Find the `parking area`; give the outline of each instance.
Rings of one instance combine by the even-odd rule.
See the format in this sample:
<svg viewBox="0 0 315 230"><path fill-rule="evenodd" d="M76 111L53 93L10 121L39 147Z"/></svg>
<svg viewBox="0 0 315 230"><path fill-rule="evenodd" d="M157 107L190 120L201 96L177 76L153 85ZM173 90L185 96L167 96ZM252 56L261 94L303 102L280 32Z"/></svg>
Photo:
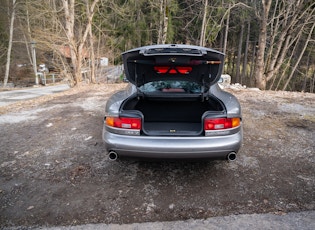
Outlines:
<svg viewBox="0 0 315 230"><path fill-rule="evenodd" d="M102 143L101 132L106 100L112 92L122 88L126 84L99 84L59 93L52 98L28 101L0 115L1 136L0 163L0 226L45 226L72 225L96 223L126 224L130 223L198 219L230 215L266 213L281 215L291 212L311 211L315 209L315 155L314 131L315 127L315 95L302 93L259 91L248 89L230 91L239 98L243 109L244 143L236 161L232 162L220 161L178 162L144 162L132 160L109 162Z"/></svg>

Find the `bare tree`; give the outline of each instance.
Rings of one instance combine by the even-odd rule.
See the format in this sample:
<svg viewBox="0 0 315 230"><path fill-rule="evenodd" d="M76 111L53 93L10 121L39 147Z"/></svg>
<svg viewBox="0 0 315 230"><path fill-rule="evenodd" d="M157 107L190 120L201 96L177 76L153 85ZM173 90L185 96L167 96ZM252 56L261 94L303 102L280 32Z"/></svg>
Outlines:
<svg viewBox="0 0 315 230"><path fill-rule="evenodd" d="M258 42L258 49L257 54L255 72L256 70L255 76L256 80L256 84L260 89L264 89L266 88L266 84L267 82L266 77L264 74L265 62L264 58L266 45L267 37L267 30L268 16L270 9L272 0L262 0L262 14L260 18L261 22L260 23L260 30Z"/></svg>
<svg viewBox="0 0 315 230"><path fill-rule="evenodd" d="M169 12L168 7L167 0L160 0L160 20L158 36L158 44L165 44L167 36L168 24L168 14Z"/></svg>
<svg viewBox="0 0 315 230"><path fill-rule="evenodd" d="M96 83L96 79L95 72L96 68L95 56L94 41L94 37L92 29L92 25L90 26L89 27L88 34L89 38L90 52L90 80L92 83ZM86 9L86 13L87 15L91 15L90 9L88 6ZM85 0L87 1L89 0ZM86 4L88 4L87 2Z"/></svg>
<svg viewBox="0 0 315 230"><path fill-rule="evenodd" d="M93 0L92 4L90 5L88 0L84 0L86 7L86 14L87 20L85 24L81 27L82 33L76 33L75 28L75 8L76 0L62 0L65 22L65 31L69 46L70 47L71 61L73 69L72 73L74 78L75 84L79 84L82 80L82 75L81 71L82 67L82 63L84 52L84 46L86 42L90 29L92 25L92 21L95 11L96 4L100 1L98 0ZM78 36L75 35L78 34Z"/></svg>
<svg viewBox="0 0 315 230"><path fill-rule="evenodd" d="M230 17L230 4L229 7L227 11L226 27L225 30L224 36L223 49L223 53L226 53L227 48L228 36L229 27Z"/></svg>
<svg viewBox="0 0 315 230"><path fill-rule="evenodd" d="M267 82L276 77L290 49L297 41L298 35L304 27L310 21L314 23L314 19L315 3L311 1L307 0L290 1L280 0L273 1L269 0L261 0L261 4L262 10L258 7L256 10L256 14L260 20L260 26L257 57L256 59L255 68L256 86L262 89L266 89Z"/></svg>
<svg viewBox="0 0 315 230"><path fill-rule="evenodd" d="M251 23L247 22L247 33L246 38L245 51L244 55L242 71L241 75L241 79L244 79L246 77L246 73L248 62L248 51L249 47L250 31L250 24ZM241 83L243 83L242 81Z"/></svg>
<svg viewBox="0 0 315 230"><path fill-rule="evenodd" d="M10 25L9 40L7 52L7 58L5 74L4 78L3 87L6 87L8 80L10 67L11 59L12 42L13 40L13 31L14 27L15 13L17 4L16 0L12 0L12 6L10 20ZM7 11L10 12L10 9Z"/></svg>
<svg viewBox="0 0 315 230"><path fill-rule="evenodd" d="M204 8L203 17L201 29L200 42L200 46L205 46L206 33L207 19L206 21L207 17L207 13L208 9L207 10L208 4L208 0L204 0Z"/></svg>
<svg viewBox="0 0 315 230"><path fill-rule="evenodd" d="M236 82L242 83L241 72L241 64L242 48L243 40L244 28L245 26L243 21L241 25L241 30L239 35L238 48L236 64Z"/></svg>
<svg viewBox="0 0 315 230"><path fill-rule="evenodd" d="M298 66L299 65L302 58L307 47L309 42L310 42L313 32L315 25L315 23L314 22L310 30L307 38L305 43L304 44L302 51L301 51L299 56L295 63L295 64L285 84L282 90L286 90L287 87L293 76L293 75L295 72Z"/></svg>

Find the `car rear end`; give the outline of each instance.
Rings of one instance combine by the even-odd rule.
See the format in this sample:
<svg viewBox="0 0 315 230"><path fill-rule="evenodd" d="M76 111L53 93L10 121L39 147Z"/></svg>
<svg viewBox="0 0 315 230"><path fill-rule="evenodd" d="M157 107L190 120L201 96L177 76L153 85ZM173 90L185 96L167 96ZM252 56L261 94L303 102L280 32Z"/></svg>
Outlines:
<svg viewBox="0 0 315 230"><path fill-rule="evenodd" d="M220 158L234 160L237 152L240 148L242 140L241 110L237 99L230 94L217 92L218 96L210 92L220 77L223 63L223 54L213 50L192 46L165 46L156 46L144 47L126 52L123 56L124 64L127 78L133 86L129 87L128 93L121 92L113 96L106 105L106 117L103 132L103 137L110 160L115 160L119 156L173 159Z"/></svg>

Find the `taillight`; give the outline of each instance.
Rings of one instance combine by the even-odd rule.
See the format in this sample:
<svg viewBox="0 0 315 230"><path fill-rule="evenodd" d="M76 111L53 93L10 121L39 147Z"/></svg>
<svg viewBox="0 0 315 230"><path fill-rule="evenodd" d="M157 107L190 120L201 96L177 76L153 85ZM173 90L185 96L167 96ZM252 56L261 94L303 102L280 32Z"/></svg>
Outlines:
<svg viewBox="0 0 315 230"><path fill-rule="evenodd" d="M177 71L181 74L187 74L192 71L192 67L188 67L190 66L186 67L185 67L180 66L176 67Z"/></svg>
<svg viewBox="0 0 315 230"><path fill-rule="evenodd" d="M184 74L188 74L192 71L192 67L188 66L173 66L175 67L167 66L154 66L154 69L157 73L162 74L167 74L165 73L174 74L178 74L176 73Z"/></svg>
<svg viewBox="0 0 315 230"><path fill-rule="evenodd" d="M219 130L233 128L240 126L240 118L206 118L204 121L204 130Z"/></svg>
<svg viewBox="0 0 315 230"><path fill-rule="evenodd" d="M168 72L170 68L171 67L165 66L155 66L154 69L157 73L164 74Z"/></svg>
<svg viewBox="0 0 315 230"><path fill-rule="evenodd" d="M137 118L121 117L106 117L106 124L109 126L118 128L129 129L136 129L140 130L141 128L141 118Z"/></svg>

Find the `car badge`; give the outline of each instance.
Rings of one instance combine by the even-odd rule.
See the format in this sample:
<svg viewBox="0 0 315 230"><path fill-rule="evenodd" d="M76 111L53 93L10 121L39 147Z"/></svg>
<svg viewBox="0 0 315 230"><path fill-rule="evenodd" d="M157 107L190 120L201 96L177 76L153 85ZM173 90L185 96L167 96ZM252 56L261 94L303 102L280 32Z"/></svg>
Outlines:
<svg viewBox="0 0 315 230"><path fill-rule="evenodd" d="M176 59L177 58L170 58L169 61L173 63L175 63Z"/></svg>

